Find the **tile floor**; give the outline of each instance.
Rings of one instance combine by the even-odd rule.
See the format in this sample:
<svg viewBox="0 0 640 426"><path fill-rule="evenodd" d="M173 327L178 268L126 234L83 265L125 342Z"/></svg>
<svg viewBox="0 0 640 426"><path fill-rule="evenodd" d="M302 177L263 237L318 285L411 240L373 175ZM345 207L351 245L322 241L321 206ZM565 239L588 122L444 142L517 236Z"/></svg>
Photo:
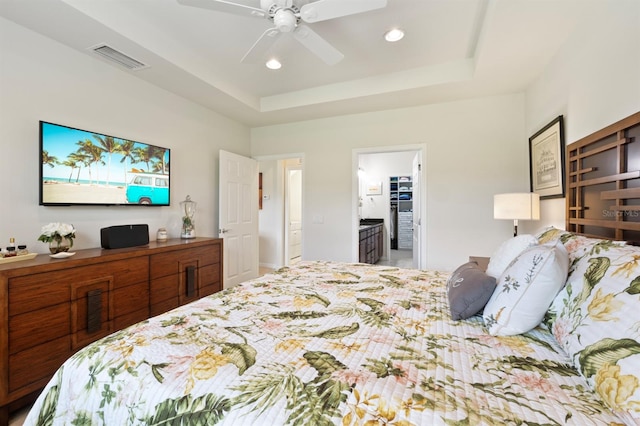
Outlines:
<svg viewBox="0 0 640 426"><path fill-rule="evenodd" d="M382 260L377 263L377 265L390 266L396 266L402 268L413 268L413 254L412 250L401 249L397 250L392 249L391 252L390 259L386 260Z"/></svg>

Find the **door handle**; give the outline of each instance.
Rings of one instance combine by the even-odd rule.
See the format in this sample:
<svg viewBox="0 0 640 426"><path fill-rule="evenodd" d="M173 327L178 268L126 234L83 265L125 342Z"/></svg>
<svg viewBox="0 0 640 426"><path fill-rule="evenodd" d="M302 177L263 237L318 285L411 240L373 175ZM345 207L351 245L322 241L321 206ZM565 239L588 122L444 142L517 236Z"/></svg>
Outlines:
<svg viewBox="0 0 640 426"><path fill-rule="evenodd" d="M231 229L220 228L219 230L219 234L223 234L229 232L230 230Z"/></svg>

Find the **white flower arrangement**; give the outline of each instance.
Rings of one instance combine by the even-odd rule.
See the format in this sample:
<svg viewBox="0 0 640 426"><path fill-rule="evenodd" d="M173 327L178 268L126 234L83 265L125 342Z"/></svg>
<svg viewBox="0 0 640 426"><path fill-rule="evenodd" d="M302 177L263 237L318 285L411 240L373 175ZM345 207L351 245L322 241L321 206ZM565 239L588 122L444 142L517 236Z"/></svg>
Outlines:
<svg viewBox="0 0 640 426"><path fill-rule="evenodd" d="M75 234L76 230L73 226L69 224L56 222L57 223L51 223L42 227L41 231L41 235L38 237L38 241L50 243L54 241L59 243L65 238L69 240L70 246L73 246L73 239L75 238Z"/></svg>

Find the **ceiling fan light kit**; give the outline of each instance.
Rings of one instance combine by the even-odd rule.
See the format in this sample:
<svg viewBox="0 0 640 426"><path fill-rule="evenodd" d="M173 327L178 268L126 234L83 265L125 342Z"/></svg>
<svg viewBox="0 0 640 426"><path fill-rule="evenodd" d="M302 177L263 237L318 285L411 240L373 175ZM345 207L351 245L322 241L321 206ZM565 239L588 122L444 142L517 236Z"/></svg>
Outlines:
<svg viewBox="0 0 640 426"><path fill-rule="evenodd" d="M260 0L260 8L225 0L176 0L184 5L240 15L267 19L273 23L274 27L265 31L244 56L240 62L254 62L265 59L266 54L282 33L292 33L294 38L305 47L328 65L335 65L344 58L343 54L308 26L300 22L309 24L339 18L346 16L370 11L386 7L388 0L317 0L308 2L304 0Z"/></svg>
<svg viewBox="0 0 640 426"><path fill-rule="evenodd" d="M273 21L276 27L280 32L287 33L292 32L296 27L298 23L298 20L290 9L278 9L273 17Z"/></svg>

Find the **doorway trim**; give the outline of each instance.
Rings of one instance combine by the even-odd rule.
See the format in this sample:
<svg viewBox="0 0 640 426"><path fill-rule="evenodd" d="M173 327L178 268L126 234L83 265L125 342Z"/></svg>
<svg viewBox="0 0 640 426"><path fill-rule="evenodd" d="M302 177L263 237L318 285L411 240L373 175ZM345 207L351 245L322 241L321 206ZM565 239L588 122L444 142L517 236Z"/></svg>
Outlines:
<svg viewBox="0 0 640 426"><path fill-rule="evenodd" d="M427 249L427 228L426 211L427 213L426 192L427 185L426 176L426 159L427 143L416 144L385 146L366 148L356 148L352 150L352 227L351 225L352 233L352 262L359 262L359 256L358 246L359 238L359 213L358 176L359 158L361 154L380 154L396 152L414 151L419 153L422 167L420 186L420 221L422 225L420 228L420 249L421 256L418 267L420 269L426 269Z"/></svg>

